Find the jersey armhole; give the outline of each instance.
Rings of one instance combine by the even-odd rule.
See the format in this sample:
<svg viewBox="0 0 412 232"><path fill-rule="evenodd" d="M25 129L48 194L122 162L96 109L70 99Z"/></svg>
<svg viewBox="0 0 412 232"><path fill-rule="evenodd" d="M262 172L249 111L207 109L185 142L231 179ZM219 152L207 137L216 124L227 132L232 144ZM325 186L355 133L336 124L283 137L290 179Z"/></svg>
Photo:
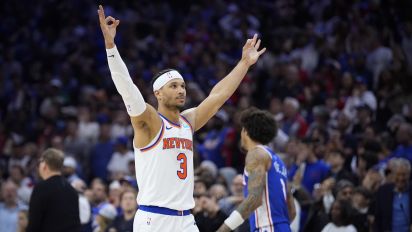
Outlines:
<svg viewBox="0 0 412 232"><path fill-rule="evenodd" d="M187 118L185 117L184 116L180 114L181 117L190 127L193 135L194 133L194 129L189 121L190 120L185 119Z"/></svg>
<svg viewBox="0 0 412 232"><path fill-rule="evenodd" d="M147 151L151 149L158 144L163 136L164 132L164 127L165 127L163 118L162 121L162 125L159 131L153 140L147 146L140 148L135 147L134 141L133 139L133 144L134 148L140 150L142 152L143 152Z"/></svg>

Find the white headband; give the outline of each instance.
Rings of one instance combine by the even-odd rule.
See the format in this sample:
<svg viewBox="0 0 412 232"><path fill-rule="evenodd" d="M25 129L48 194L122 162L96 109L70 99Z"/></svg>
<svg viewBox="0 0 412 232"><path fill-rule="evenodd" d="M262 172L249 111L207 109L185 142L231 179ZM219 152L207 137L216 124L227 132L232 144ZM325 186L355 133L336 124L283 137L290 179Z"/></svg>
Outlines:
<svg viewBox="0 0 412 232"><path fill-rule="evenodd" d="M174 79L179 79L184 80L180 73L175 70L173 70L165 73L158 77L153 84L153 91L159 90L161 88L167 83L171 80Z"/></svg>

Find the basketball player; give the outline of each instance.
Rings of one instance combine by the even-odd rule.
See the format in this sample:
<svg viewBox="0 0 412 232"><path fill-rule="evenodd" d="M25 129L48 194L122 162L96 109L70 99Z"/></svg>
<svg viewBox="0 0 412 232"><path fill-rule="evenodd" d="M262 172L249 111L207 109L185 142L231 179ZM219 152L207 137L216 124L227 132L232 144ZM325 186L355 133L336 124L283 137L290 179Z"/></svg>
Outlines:
<svg viewBox="0 0 412 232"><path fill-rule="evenodd" d="M198 231L194 219L189 210L194 208L193 190L194 186L193 159L193 133L203 127L206 123L231 96L239 85L251 65L253 65L264 52L265 48L259 51L260 42L255 35L252 39L248 39L242 50L242 58L229 74L214 86L209 96L197 107L180 112L185 103L186 92L184 79L177 70L169 69L160 72L152 79L152 86L154 94L158 101L158 110L146 104L138 88L134 85L126 67L115 45L114 40L116 33L116 29L120 22L111 16L105 17L103 6L99 6L98 14L101 28L104 37L109 66L113 81L124 102L134 130L134 138L133 142L135 154L136 176L139 187L138 201L139 207L134 220L134 231Z"/></svg>
<svg viewBox="0 0 412 232"><path fill-rule="evenodd" d="M276 123L272 115L268 112L253 108L245 110L242 114L241 119L242 132L241 130L241 145L247 152L244 175L244 187L245 198L235 211L232 212L218 231L220 232L233 230L243 223L244 219L249 217L250 225L250 231L256 231L269 232L273 231L280 232L287 232L291 231L289 222L293 219L295 212L292 195L288 193L286 184L287 180L287 173L285 165L275 153L265 145L271 141L276 134L277 128Z"/></svg>

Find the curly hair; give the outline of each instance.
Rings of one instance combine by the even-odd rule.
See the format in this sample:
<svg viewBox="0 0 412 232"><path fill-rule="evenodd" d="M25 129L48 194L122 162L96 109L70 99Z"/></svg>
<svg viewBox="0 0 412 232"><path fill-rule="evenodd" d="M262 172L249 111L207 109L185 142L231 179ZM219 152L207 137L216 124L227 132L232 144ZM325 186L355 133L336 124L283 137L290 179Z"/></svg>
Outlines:
<svg viewBox="0 0 412 232"><path fill-rule="evenodd" d="M277 126L276 122L274 118L268 111L260 110L256 108L252 107L247 109L242 112L241 117L241 126L245 129L249 136L253 141L258 142L262 144L267 144L276 136L277 132Z"/></svg>

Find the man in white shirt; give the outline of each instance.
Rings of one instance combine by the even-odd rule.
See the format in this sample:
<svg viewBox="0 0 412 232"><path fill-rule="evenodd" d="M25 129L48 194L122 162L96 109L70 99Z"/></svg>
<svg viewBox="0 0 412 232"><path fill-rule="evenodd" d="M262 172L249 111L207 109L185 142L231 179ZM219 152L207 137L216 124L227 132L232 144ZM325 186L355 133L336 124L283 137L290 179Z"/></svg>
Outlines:
<svg viewBox="0 0 412 232"><path fill-rule="evenodd" d="M128 141L127 137L118 137L116 141L116 150L113 154L108 164L109 178L112 179L119 179L124 176L130 174L128 171L128 165L131 160L134 160L134 154L130 149L129 151L127 147Z"/></svg>

